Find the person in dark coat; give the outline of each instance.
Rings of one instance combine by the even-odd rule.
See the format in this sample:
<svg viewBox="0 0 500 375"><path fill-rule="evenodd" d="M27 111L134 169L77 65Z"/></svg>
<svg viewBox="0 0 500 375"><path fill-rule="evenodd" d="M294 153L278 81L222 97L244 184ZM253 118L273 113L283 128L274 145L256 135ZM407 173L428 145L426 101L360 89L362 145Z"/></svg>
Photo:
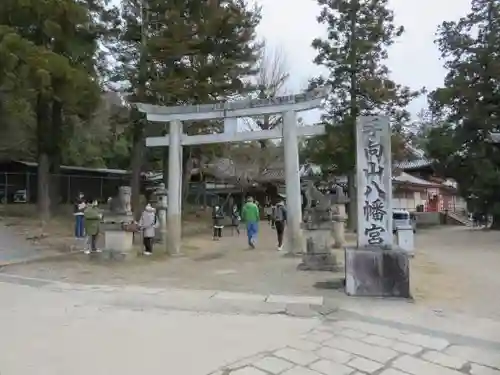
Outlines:
<svg viewBox="0 0 500 375"><path fill-rule="evenodd" d="M75 200L73 213L75 218L75 238L80 239L85 237L84 214L85 208L86 210L87 205L85 201L83 193L79 193L78 198Z"/></svg>
<svg viewBox="0 0 500 375"><path fill-rule="evenodd" d="M218 205L214 205L212 214L213 226L213 239L215 240L219 240L222 236L223 223L224 215L222 209L222 207Z"/></svg>
<svg viewBox="0 0 500 375"><path fill-rule="evenodd" d="M285 227L287 219L287 212L284 200L280 198L280 201L276 205L274 212L274 217L275 227L277 235L278 245L278 251L281 251L283 248L283 239Z"/></svg>
<svg viewBox="0 0 500 375"><path fill-rule="evenodd" d="M98 204L97 200L93 200L91 204L87 206L84 211L84 219L85 231L87 235L88 239L88 248L85 249L85 253L88 254L91 252L101 252L97 247L97 239L100 232L100 223L102 218L102 214L98 208Z"/></svg>
<svg viewBox="0 0 500 375"><path fill-rule="evenodd" d="M232 209L231 218L231 222L233 230L236 230L237 234L240 235L240 225L241 219L239 210L237 205L235 204Z"/></svg>

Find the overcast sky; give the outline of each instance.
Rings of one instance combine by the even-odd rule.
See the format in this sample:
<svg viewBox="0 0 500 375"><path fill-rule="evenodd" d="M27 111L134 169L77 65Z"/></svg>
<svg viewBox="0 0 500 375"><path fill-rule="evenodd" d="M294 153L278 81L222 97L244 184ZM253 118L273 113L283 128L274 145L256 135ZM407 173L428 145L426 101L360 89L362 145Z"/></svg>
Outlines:
<svg viewBox="0 0 500 375"><path fill-rule="evenodd" d="M439 59L439 53L433 42L437 27L443 20L455 20L467 13L470 5L470 0L389 0L390 6L395 12L396 23L405 27L406 31L402 37L391 47L388 65L392 72L392 79L399 83L404 84L416 89L423 86L432 89L442 84L445 72ZM291 74L291 78L288 84L291 91L298 91L306 83L309 78L319 74L321 70L311 62L316 53L311 47L312 40L316 37L324 35L326 29L315 21L320 8L315 0L257 0L263 7L263 19L259 29L259 37L265 37L270 44L283 48L286 54ZM422 98L412 103L410 109L414 114L426 105L426 99Z"/></svg>

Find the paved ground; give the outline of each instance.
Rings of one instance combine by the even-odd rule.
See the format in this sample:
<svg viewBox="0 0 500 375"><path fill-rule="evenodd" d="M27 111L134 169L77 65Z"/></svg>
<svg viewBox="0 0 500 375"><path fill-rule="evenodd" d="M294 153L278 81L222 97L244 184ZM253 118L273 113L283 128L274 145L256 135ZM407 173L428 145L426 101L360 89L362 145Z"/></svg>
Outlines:
<svg viewBox="0 0 500 375"><path fill-rule="evenodd" d="M500 375L500 324L490 321L469 319L469 332L461 334L463 325L459 317L426 317L414 309L410 315L400 303L389 306L395 315L411 320L412 324L378 318L365 310L362 314L335 308L321 297L265 296L227 292L77 285L15 276L0 275L0 291L3 307L0 311L0 372L11 375L68 374L147 374L220 375L224 374L239 375L354 375L367 374L400 375ZM437 327L440 320L439 331L428 326ZM373 310L380 310L375 303Z"/></svg>

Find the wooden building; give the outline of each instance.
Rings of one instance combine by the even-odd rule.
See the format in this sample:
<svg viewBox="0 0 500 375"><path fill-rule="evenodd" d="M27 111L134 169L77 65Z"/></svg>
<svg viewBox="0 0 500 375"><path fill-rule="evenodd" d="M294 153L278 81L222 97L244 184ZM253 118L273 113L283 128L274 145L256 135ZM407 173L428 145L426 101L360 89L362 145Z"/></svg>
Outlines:
<svg viewBox="0 0 500 375"><path fill-rule="evenodd" d="M90 168L71 166L61 166L61 172L59 176L61 203L67 203L73 201L77 196L79 192L83 192L85 196L95 198L101 201L105 201L108 197L116 195L119 186L124 185L128 185L130 180L130 173L124 170L110 169ZM6 197L8 202L12 201L17 193L24 191L28 202L36 202L38 192L38 186L37 182L38 178L37 163L33 162L19 161L0 161L0 190L3 192L1 197Z"/></svg>

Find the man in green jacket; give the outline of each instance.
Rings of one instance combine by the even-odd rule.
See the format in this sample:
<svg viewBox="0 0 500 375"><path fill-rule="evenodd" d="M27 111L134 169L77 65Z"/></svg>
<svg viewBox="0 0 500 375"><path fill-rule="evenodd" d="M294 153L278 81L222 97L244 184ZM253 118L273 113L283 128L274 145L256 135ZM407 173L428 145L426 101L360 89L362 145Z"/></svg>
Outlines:
<svg viewBox="0 0 500 375"><path fill-rule="evenodd" d="M242 213L241 218L246 223L247 231L248 243L251 248L255 248L255 243L258 231L258 224L260 220L260 214L258 206L254 202L253 197L248 197L246 202L242 209Z"/></svg>
<svg viewBox="0 0 500 375"><path fill-rule="evenodd" d="M98 208L98 204L97 200L94 200L91 205L86 208L84 212L84 219L85 233L86 231L88 241L87 246L90 246L85 251L86 255L92 252L98 252L97 245L97 239L100 229L100 224L102 216Z"/></svg>

